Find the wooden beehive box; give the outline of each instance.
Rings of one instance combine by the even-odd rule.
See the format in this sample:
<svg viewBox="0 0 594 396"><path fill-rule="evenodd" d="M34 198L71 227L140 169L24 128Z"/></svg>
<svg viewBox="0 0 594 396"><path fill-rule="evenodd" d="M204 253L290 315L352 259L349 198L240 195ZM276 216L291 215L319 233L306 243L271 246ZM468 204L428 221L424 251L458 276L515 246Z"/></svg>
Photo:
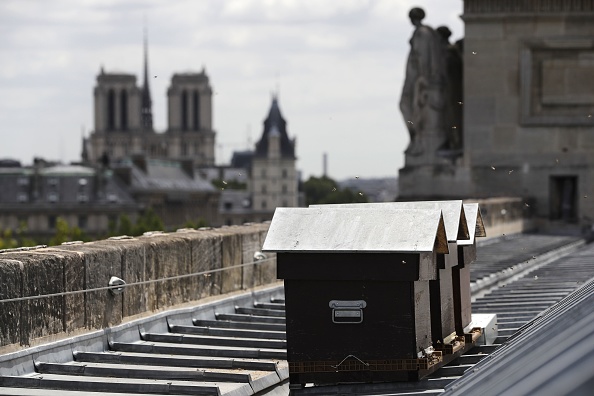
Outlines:
<svg viewBox="0 0 594 396"><path fill-rule="evenodd" d="M262 250L277 253L277 276L285 282L288 357L291 384L388 381L417 379L429 373L437 361L441 361L439 353L432 354L431 317L429 282L438 280L438 257L448 253L448 244L441 209L339 208L277 208Z"/></svg>

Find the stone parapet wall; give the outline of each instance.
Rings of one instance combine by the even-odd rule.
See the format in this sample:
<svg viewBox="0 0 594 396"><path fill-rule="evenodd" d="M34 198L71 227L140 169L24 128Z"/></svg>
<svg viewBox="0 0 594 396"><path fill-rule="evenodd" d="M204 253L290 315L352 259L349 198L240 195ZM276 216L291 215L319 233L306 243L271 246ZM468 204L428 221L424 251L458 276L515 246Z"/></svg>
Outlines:
<svg viewBox="0 0 594 396"><path fill-rule="evenodd" d="M126 321L133 317L212 296L276 282L276 259L269 254L268 259L256 263L254 253L261 250L269 224L249 225L197 230L185 229L172 233L152 233L136 238L115 238L87 243L72 244L29 250L8 250L0 253L0 351L12 350L81 332L110 327ZM119 277L129 284L122 294L114 295L107 289L80 293L78 291L107 287L111 276ZM60 293L75 293L36 299L6 302L1 300ZM164 279L206 271L212 272L166 280Z"/></svg>
<svg viewBox="0 0 594 396"><path fill-rule="evenodd" d="M464 200L469 203L473 202L478 202L485 227L487 238L494 238L523 232L532 230L534 227L532 204L532 200L528 200L517 197L501 197L497 198L475 199Z"/></svg>

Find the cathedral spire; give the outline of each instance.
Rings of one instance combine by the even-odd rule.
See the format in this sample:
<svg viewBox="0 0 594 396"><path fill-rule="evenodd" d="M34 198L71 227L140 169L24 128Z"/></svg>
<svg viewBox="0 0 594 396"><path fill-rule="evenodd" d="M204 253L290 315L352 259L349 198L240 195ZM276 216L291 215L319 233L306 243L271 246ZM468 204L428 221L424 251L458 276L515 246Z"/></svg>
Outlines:
<svg viewBox="0 0 594 396"><path fill-rule="evenodd" d="M144 77L142 90L141 115L142 128L145 130L153 130L152 103L150 92L148 73L148 46L147 31L145 26L144 33Z"/></svg>

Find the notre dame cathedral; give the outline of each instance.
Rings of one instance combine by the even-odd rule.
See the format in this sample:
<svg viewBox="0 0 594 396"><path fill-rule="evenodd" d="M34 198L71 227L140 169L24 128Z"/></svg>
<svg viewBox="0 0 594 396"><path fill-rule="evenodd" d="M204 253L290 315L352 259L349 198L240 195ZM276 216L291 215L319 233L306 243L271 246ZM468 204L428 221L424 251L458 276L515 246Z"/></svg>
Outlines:
<svg viewBox="0 0 594 396"><path fill-rule="evenodd" d="M90 164L102 163L106 165L137 155L142 155L150 158L191 161L194 166L212 166L215 162L214 146L215 142L215 133L212 128L212 90L205 69L198 73L186 73L174 74L167 92L168 100L168 127L164 133L157 133L153 128L152 105L149 83L147 42L145 38L144 47L144 73L142 87L137 86L137 77L133 74L115 73L107 73L101 68L94 90L94 130L88 138L84 139L82 156L83 161Z"/></svg>

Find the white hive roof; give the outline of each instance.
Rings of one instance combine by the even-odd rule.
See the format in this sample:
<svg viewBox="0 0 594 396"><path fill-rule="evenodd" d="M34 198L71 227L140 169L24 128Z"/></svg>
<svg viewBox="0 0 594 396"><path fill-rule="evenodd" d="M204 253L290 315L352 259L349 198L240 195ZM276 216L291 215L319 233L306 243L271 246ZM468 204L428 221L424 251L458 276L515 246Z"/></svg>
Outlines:
<svg viewBox="0 0 594 396"><path fill-rule="evenodd" d="M475 237L485 237L486 235L485 228L480 210L478 203L464 203L463 206L464 211L467 222L469 233L469 239L467 240L458 241L458 244L463 245L470 245L474 243Z"/></svg>
<svg viewBox="0 0 594 396"><path fill-rule="evenodd" d="M468 225L462 206L462 200L452 200L448 201L428 201L406 202L367 203L345 204L311 205L310 208L352 208L359 207L410 210L429 210L433 209L442 211L448 241L453 242L461 240L469 239Z"/></svg>
<svg viewBox="0 0 594 396"><path fill-rule="evenodd" d="M441 211L437 209L421 210L408 210L358 207L354 208L277 208L272 221L263 247L263 251L282 252L323 252L396 253L414 253L429 252L448 253L446 234Z"/></svg>

